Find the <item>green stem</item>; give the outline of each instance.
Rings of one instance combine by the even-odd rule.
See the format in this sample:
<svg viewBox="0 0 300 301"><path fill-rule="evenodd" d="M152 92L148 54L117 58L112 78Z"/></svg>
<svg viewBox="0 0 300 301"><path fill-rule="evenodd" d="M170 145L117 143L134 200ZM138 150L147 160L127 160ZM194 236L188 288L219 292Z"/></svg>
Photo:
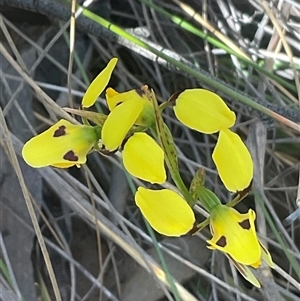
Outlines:
<svg viewBox="0 0 300 301"><path fill-rule="evenodd" d="M237 196L232 200L225 205L229 207L233 207L235 206L245 198L248 194L252 186L252 180L248 187L243 190L244 191L239 191Z"/></svg>
<svg viewBox="0 0 300 301"><path fill-rule="evenodd" d="M227 207L232 207L236 206L239 202L243 200L245 196L241 198L240 195L237 195L235 198L226 204Z"/></svg>
<svg viewBox="0 0 300 301"><path fill-rule="evenodd" d="M171 105L169 101L166 101L162 103L159 105L159 109L162 113L163 110Z"/></svg>
<svg viewBox="0 0 300 301"><path fill-rule="evenodd" d="M196 203L183 181L179 172L178 163L177 151L174 143L172 134L171 134L169 129L162 118L161 109L158 104L155 94L153 90L151 90L151 94L149 94L149 98L151 99L153 106L155 117L155 123L150 129L152 134L159 143L162 148L164 152L165 157L165 161L172 178L175 184L180 191L187 202L192 208Z"/></svg>
<svg viewBox="0 0 300 301"><path fill-rule="evenodd" d="M197 229L193 234L200 231L205 228L205 227L209 225L210 220L209 216L208 218L196 226L196 230Z"/></svg>
<svg viewBox="0 0 300 301"><path fill-rule="evenodd" d="M189 205L189 206L193 207L194 206L196 202L191 195L188 190L182 179L177 166L177 168L176 168L169 157L169 153L167 149L166 150L165 145L160 139L155 126L154 126L150 128L152 134L156 140L160 141L160 144L164 151L165 155L165 161L171 176L175 184L175 185L182 194L185 199Z"/></svg>
<svg viewBox="0 0 300 301"><path fill-rule="evenodd" d="M185 199L189 205L189 206L193 207L196 203L196 202L191 195L188 190L182 179L178 170L174 170L168 166L170 173L173 180L176 186L180 191ZM168 163L166 164L168 165Z"/></svg>

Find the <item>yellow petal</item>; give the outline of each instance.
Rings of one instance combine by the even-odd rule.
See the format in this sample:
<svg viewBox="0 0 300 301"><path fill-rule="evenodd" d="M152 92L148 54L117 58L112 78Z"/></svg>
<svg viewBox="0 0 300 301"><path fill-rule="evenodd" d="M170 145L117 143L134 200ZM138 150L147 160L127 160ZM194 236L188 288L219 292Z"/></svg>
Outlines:
<svg viewBox="0 0 300 301"><path fill-rule="evenodd" d="M130 100L120 104L112 110L112 111L108 116L103 126L102 131L102 137L103 149L111 152L116 150L121 144L126 136L128 132L135 122L140 114L143 108L143 104L137 99L134 98Z"/></svg>
<svg viewBox="0 0 300 301"><path fill-rule="evenodd" d="M123 163L127 171L134 176L151 183L156 183L161 184L166 181L166 172L164 166L164 153L160 146L155 142L155 140L145 133L139 132L131 136L125 144L122 154L123 159Z"/></svg>
<svg viewBox="0 0 300 301"><path fill-rule="evenodd" d="M230 110L223 100L216 94L210 91L203 89L188 89L179 94L179 95L175 102L174 111L177 118L185 125L200 132L208 134L214 133L222 129L231 127L235 122L236 117L234 112Z"/></svg>
<svg viewBox="0 0 300 301"><path fill-rule="evenodd" d="M93 105L96 101L99 96L103 91L107 85L111 77L111 75L117 63L118 59L116 58L112 58L108 63L107 65L101 72L92 82L87 89L83 97L82 102L82 107L87 108Z"/></svg>
<svg viewBox="0 0 300 301"><path fill-rule="evenodd" d="M86 155L97 141L97 136L93 127L81 125L74 125L65 120L61 120L45 131L26 142L22 150L22 156L27 164L33 167L43 167L51 165L66 168L78 164L82 164L86 162Z"/></svg>
<svg viewBox="0 0 300 301"><path fill-rule="evenodd" d="M143 103L146 101L135 89L128 91L120 93L117 92L111 88L108 88L106 91L106 98L108 107L111 112L115 107L124 102L126 102L133 99L138 100Z"/></svg>
<svg viewBox="0 0 300 301"><path fill-rule="evenodd" d="M215 148L212 155L213 160L215 163L219 174L222 181L227 189L232 192L241 191L249 186L251 181L253 177L253 162L250 154L246 146L238 135L234 133L228 129L220 131L218 140Z"/></svg>
<svg viewBox="0 0 300 301"><path fill-rule="evenodd" d="M109 86L106 90L106 98L109 99L117 95L118 94L120 93L118 92L112 88L110 87ZM110 109L110 105L108 103L108 105Z"/></svg>
<svg viewBox="0 0 300 301"><path fill-rule="evenodd" d="M210 211L210 223L211 231L213 235L212 239L207 241L211 245L207 248L213 249L217 249L229 255L237 262L246 265L259 266L261 259L261 248L256 234L254 221L255 219L255 212L250 209L247 214L241 214L233 208L228 207L224 205L217 205Z"/></svg>
<svg viewBox="0 0 300 301"><path fill-rule="evenodd" d="M192 228L195 221L195 217L192 209L180 195L173 191L167 189L159 190L152 190L139 187L135 195L135 201L144 216L150 224L157 232L167 236L180 236L189 232Z"/></svg>

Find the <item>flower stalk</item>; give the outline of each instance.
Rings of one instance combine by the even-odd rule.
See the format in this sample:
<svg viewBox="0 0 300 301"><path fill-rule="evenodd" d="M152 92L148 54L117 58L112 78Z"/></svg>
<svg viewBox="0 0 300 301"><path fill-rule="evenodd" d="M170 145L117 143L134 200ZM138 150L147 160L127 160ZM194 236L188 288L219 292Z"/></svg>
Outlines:
<svg viewBox="0 0 300 301"><path fill-rule="evenodd" d="M173 138L167 126L164 122L162 118L161 112L158 106L157 99L152 89L151 94L151 98L154 109L155 116L156 128L151 128L152 132L156 137L159 142L165 153L165 161L171 176L176 186L182 194L189 205L192 207L194 206L196 202L191 195L183 181L179 172L178 166L177 151L174 143Z"/></svg>

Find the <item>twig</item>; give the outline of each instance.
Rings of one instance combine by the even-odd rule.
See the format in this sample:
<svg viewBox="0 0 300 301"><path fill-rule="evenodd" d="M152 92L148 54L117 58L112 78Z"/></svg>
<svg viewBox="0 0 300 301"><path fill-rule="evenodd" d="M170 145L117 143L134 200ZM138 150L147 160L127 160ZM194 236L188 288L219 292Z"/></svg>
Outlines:
<svg viewBox="0 0 300 301"><path fill-rule="evenodd" d="M35 214L34 210L22 173L20 166L18 162L16 154L14 150L12 142L10 138L9 131L6 124L1 107L0 108L0 115L1 127L3 131L3 139L1 139L1 144L3 144L3 147L6 148L11 161L12 161L12 165L15 170L17 176L21 187L29 214L32 221L35 232L45 261L53 289L55 295L56 301L62 301L58 285L48 252L39 225L36 214Z"/></svg>

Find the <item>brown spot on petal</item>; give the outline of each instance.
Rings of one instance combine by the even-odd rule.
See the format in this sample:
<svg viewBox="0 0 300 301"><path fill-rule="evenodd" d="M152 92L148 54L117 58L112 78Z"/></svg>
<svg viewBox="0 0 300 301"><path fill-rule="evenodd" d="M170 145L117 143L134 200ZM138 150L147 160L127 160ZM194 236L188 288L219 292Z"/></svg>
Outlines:
<svg viewBox="0 0 300 301"><path fill-rule="evenodd" d="M174 107L176 105L176 101L179 96L183 91L175 93L169 98L168 102L170 102Z"/></svg>
<svg viewBox="0 0 300 301"><path fill-rule="evenodd" d="M247 219L241 222L239 222L239 224L243 229L248 230L249 230L251 226L249 220L250 219Z"/></svg>
<svg viewBox="0 0 300 301"><path fill-rule="evenodd" d="M190 230L184 235L192 235L196 234L199 230L197 226L197 221L195 221L191 230Z"/></svg>
<svg viewBox="0 0 300 301"><path fill-rule="evenodd" d="M251 189L253 181L252 179L250 183L248 186L248 187L241 191L238 191L239 199L240 200L244 199L248 194Z"/></svg>
<svg viewBox="0 0 300 301"><path fill-rule="evenodd" d="M153 89L147 85L142 86L140 89L135 89L135 90L139 95L145 99L149 100L147 101L152 101L152 91Z"/></svg>
<svg viewBox="0 0 300 301"><path fill-rule="evenodd" d="M63 157L63 159L70 161L74 161L74 162L78 161L78 156L75 155L74 151L71 150L67 152Z"/></svg>
<svg viewBox="0 0 300 301"><path fill-rule="evenodd" d="M128 141L134 134L135 133L131 133L129 136L125 137L123 141L122 142L121 147L120 145L120 150L123 151L125 145Z"/></svg>
<svg viewBox="0 0 300 301"><path fill-rule="evenodd" d="M245 266L241 264L234 260L230 254L225 254L230 258L228 259L232 260L235 266L242 275L245 276L247 275Z"/></svg>
<svg viewBox="0 0 300 301"><path fill-rule="evenodd" d="M100 154L101 153L104 155L109 156L115 153L116 152L117 152L118 149L114 150L114 151L110 151L105 148L105 144L104 146L103 144L100 150Z"/></svg>
<svg viewBox="0 0 300 301"><path fill-rule="evenodd" d="M143 97L145 95L145 91L141 88L141 89L136 88L138 89L135 89L135 90L139 96Z"/></svg>
<svg viewBox="0 0 300 301"><path fill-rule="evenodd" d="M263 250L264 253L268 253L268 251L260 241L258 240L260 246Z"/></svg>
<svg viewBox="0 0 300 301"><path fill-rule="evenodd" d="M226 238L227 237L223 236L216 242L217 245L221 247L225 247L227 243Z"/></svg>
<svg viewBox="0 0 300 301"><path fill-rule="evenodd" d="M66 135L66 130L65 132L66 127L63 125L61 125L54 133L53 137L58 137Z"/></svg>

